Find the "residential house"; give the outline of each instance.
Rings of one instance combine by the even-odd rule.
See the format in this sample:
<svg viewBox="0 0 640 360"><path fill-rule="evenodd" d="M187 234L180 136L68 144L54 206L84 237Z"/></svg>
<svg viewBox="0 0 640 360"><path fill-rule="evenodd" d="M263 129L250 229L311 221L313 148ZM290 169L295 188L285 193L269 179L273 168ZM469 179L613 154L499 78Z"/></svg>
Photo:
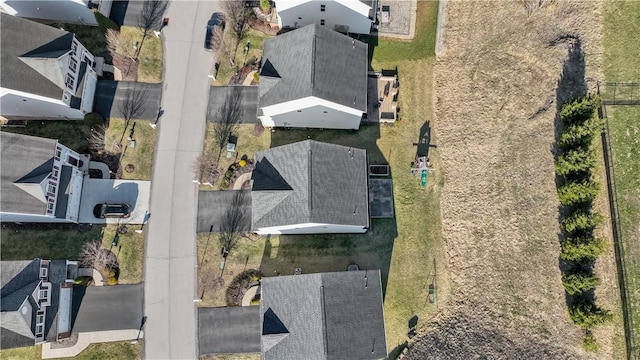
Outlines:
<svg viewBox="0 0 640 360"><path fill-rule="evenodd" d="M378 5L378 0L276 0L276 6L278 18L278 23L281 28L297 28L312 24L320 25L339 32L346 33L369 34L373 24L376 23L376 17Z"/></svg>
<svg viewBox="0 0 640 360"><path fill-rule="evenodd" d="M339 33L318 25L308 26L265 40L260 74L258 116L264 127L326 128L337 129L358 129L363 116L367 110L367 94L368 48L366 44Z"/></svg>
<svg viewBox="0 0 640 360"><path fill-rule="evenodd" d="M261 342L262 359L293 360L303 359L310 360L354 360L381 359L387 357L387 352L380 270L370 270L269 277L261 279L260 320L262 325Z"/></svg>
<svg viewBox="0 0 640 360"><path fill-rule="evenodd" d="M1 61L0 76L2 80L0 87L0 116L9 119L83 119L84 115L92 111L97 78L94 68L94 56L76 39L74 34L53 27L3 13L0 13Z"/></svg>
<svg viewBox="0 0 640 360"><path fill-rule="evenodd" d="M101 14L108 18L111 12L112 0L57 0L53 1L47 0L0 0L0 9L11 15L29 19L44 23L70 23L94 26L98 26L98 23L92 9L97 9Z"/></svg>
<svg viewBox="0 0 640 360"><path fill-rule="evenodd" d="M78 218L84 173L80 168L85 165L79 154L55 140L11 133L2 131L0 135L0 221L19 222L65 222L76 223Z"/></svg>
<svg viewBox="0 0 640 360"><path fill-rule="evenodd" d="M368 189L367 155L365 150L309 140L281 146L257 152L255 156L255 167L252 173L251 210L252 230L260 234L304 234L327 233L365 233L370 225Z"/></svg>
<svg viewBox="0 0 640 360"><path fill-rule="evenodd" d="M78 265L76 261L35 259L26 261L0 261L0 291L1 295L0 308L0 347L4 349L31 346L47 341L51 342L69 337L71 333L73 280L76 276Z"/></svg>

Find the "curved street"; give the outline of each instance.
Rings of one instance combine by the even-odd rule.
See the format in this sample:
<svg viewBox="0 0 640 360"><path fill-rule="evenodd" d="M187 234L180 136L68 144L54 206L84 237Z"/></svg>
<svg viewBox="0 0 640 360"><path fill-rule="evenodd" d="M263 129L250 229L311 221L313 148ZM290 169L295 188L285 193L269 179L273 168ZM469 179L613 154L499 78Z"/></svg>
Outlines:
<svg viewBox="0 0 640 360"><path fill-rule="evenodd" d="M144 357L148 359L194 359L198 357L196 312L197 272L196 227L197 185L192 182L194 176L193 165L203 146L210 81L208 74L214 59L211 52L205 51L203 46L206 24L212 13L219 10L219 3L212 1L172 1L169 6L166 17L170 19L169 25L163 29L164 45L164 77L162 103L163 115L158 124L158 134L151 188L150 217L146 236L144 309L146 317Z"/></svg>

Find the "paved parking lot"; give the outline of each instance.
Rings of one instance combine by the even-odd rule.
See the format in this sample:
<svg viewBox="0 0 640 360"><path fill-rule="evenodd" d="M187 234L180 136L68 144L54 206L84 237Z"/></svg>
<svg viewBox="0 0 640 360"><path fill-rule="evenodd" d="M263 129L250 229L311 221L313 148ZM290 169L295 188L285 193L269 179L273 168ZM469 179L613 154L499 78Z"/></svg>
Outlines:
<svg viewBox="0 0 640 360"><path fill-rule="evenodd" d="M145 216L149 210L150 181L145 181L123 180L101 179L85 179L83 185L80 207L79 222L96 224L115 223L142 224L145 220ZM110 218L108 219L99 219L94 217L93 212L94 205L107 202L112 203L127 203L131 208L131 214L129 218L125 219Z"/></svg>

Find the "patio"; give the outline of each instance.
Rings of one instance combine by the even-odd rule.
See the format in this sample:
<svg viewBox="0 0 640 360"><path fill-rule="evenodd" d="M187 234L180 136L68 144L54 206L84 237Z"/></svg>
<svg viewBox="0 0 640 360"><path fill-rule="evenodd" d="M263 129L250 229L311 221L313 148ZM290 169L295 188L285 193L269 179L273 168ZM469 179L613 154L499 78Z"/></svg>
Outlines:
<svg viewBox="0 0 640 360"><path fill-rule="evenodd" d="M367 116L364 122L371 123L392 123L396 121L397 117L397 106L398 84L396 76L389 76L382 73L370 73L368 79L368 93Z"/></svg>

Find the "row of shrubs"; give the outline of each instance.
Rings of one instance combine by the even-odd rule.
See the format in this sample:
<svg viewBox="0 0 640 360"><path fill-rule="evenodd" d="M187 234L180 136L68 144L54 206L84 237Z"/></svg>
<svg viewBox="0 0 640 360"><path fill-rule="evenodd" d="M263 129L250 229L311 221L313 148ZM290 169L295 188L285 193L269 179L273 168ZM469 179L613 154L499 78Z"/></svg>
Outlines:
<svg viewBox="0 0 640 360"><path fill-rule="evenodd" d="M605 252L606 239L595 236L595 229L605 221L601 215L593 211L593 202L600 191L600 185L593 178L592 171L597 162L597 155L592 146L594 138L600 133L602 126L601 120L594 115L601 102L598 97L588 95L565 103L558 114L562 128L557 144L559 152L555 164L556 173L559 178L558 199L563 206L561 226L564 236L560 257L565 261L566 269L562 276L562 281L568 297L568 312L573 323L585 330L584 346L586 350L597 351L599 347L590 330L594 327L611 320L612 314L596 305L594 291L601 281L594 275L594 264L598 256Z"/></svg>

